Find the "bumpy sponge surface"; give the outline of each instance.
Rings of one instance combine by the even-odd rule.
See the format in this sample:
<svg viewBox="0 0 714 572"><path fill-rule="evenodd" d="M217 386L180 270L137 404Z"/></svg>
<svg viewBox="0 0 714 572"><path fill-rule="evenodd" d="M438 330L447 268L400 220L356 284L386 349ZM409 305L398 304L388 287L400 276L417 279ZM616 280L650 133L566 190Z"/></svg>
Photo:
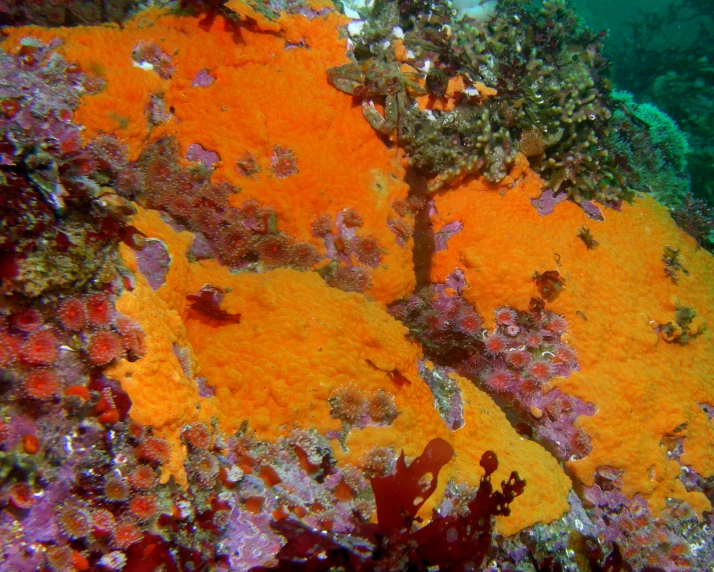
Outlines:
<svg viewBox="0 0 714 572"><path fill-rule="evenodd" d="M416 458L432 438L441 437L452 443L458 455L442 470L439 488L424 510L426 515L441 499L448 480L477 486L482 472L478 462L483 452L490 449L499 455L500 467L494 478L505 481L514 469L529 482L525 493L514 502L512 516L501 520L498 528L509 535L537 522L549 522L566 511L570 481L554 458L536 443L521 438L492 400L466 380L457 378L463 396L465 427L452 433L434 408L434 397L416 371L421 348L406 339L407 329L375 303L366 301L364 297L328 287L315 273L279 269L261 274L248 273L234 274L214 262L189 262L185 255L192 238L188 232L176 233L154 211L141 211L134 224L150 238L163 241L172 257L165 283L155 292L138 272L136 287L119 298L118 308L140 322L150 341L146 358L135 362L121 361L109 373L120 381L133 400L132 417L155 425L158 434L171 442L174 449L173 469L180 478L180 426L196 421L216 418L222 431L233 432L246 420L259 438L271 440L289 433L294 426L312 428L334 437L333 447L340 462L363 466L367 454L376 447L390 447ZM341 446L337 435L343 426L331 413L329 398L345 388L352 388L368 398L381 391L393 397L399 414L390 425L351 428ZM232 314L241 313L241 323L214 323L189 308L186 298L208 283L227 292L220 308ZM199 397L197 377L215 390L213 397ZM129 267L138 270L132 250L123 249ZM409 381L395 382L394 370Z"/></svg>
<svg viewBox="0 0 714 572"><path fill-rule="evenodd" d="M528 199L539 196L542 182L530 173L513 188L497 187L476 180L436 198L437 226L459 220L464 229L449 240L447 250L436 253L432 279L441 282L455 268L463 269L471 289L464 294L488 320L498 306L509 305L525 311L531 297L537 295L532 275L555 269L567 280L563 291L547 308L565 316L571 328L564 339L577 350L581 369L566 379L558 379L551 385L597 406L595 415L578 419L582 427L592 437L593 451L584 459L567 463L580 482L591 486L595 470L602 465L625 470L623 491L629 496L639 493L648 499L655 513L663 508L666 497L686 500L700 512L710 507L704 495L687 492L679 479L680 464L669 458L662 442L665 437L683 438L684 453L679 460L706 477L714 475L714 426L700 405L714 403L714 340L710 328L684 345L664 341L656 326L674 321L677 306L689 307L698 314L691 327L696 332L714 324L714 259L674 224L665 207L646 197L618 210L605 210L603 223L589 219L577 205L568 202L557 204L552 214L541 217ZM663 246L679 249L681 262L687 270L676 283L664 273ZM576 233L584 224L600 244L590 251Z"/></svg>

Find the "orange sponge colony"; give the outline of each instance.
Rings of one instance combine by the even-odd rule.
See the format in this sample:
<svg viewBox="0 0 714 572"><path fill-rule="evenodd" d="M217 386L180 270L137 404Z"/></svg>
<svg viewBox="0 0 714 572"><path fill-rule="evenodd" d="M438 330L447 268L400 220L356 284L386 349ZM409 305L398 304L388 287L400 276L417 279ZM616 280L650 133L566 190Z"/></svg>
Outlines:
<svg viewBox="0 0 714 572"><path fill-rule="evenodd" d="M96 357L92 367L102 366L132 399L131 418L148 426L171 446L171 460L162 466L164 483L172 476L185 485L184 462L193 451L180 437L184 426L200 422L229 434L248 424L257 439L275 442L297 428L314 429L329 440L340 468L370 470L380 447L415 458L437 436L452 445L456 455L440 472L439 487L420 513L427 519L443 497L448 482L479 486L483 452L494 450L500 463L494 482L506 481L513 470L528 482L524 493L513 501L511 517L498 519L498 532L509 535L566 514L571 487L592 486L599 467L622 470L623 494L644 497L657 514L671 498L688 502L699 514L712 508L703 493L687 491L678 476L686 464L704 478L714 476L714 425L704 409L714 405L714 334L704 326L714 326L714 258L675 226L666 209L647 197L604 213L604 221L591 220L575 202L559 202L551 215L541 216L532 203L544 186L519 153L512 172L497 185L476 178L446 190L438 176L429 188L442 190L428 201L408 195L402 150L376 135L354 100L327 84L327 69L346 63L346 42L339 33L345 18L330 10L312 18L283 14L273 22L238 0L224 3L242 19L238 28L218 16L207 31L199 19L151 9L118 26L11 29L4 47L9 50L28 34L47 42L61 37L60 54L105 82L104 90L83 97L73 119L84 126L85 141L109 133L128 146L130 158L149 171L146 149L158 141L176 141L184 171L225 191L223 215L252 201L271 210L258 234L284 234L307 250L316 247L323 260L294 269L248 263L231 268L195 253L216 237L189 233L190 224L142 207L162 208L137 191L137 215L131 220L135 251L122 244L126 290L116 299L117 310L139 323L146 334L146 350L138 360L118 359L121 349ZM532 296L542 296L547 310L564 316L568 327L561 339L579 366L568 378L554 378L543 385L592 405L595 413L574 422L591 439L592 451L561 464L544 447L517 432L498 404L469 380L446 372L463 405L463 427L451 429L423 376L438 369L424 358L417 334L387 312L387 305L413 295L416 283L412 254L415 210L430 214L439 248L431 259L431 282L438 285L461 269L467 285L462 294L492 328L495 309L528 311ZM322 277L351 257L370 267L371 287L360 295L330 287ZM422 107L451 110L466 85L456 77L437 106L434 95L422 97ZM564 281L559 295L544 296L533 277L554 270ZM159 279L142 266L141 246L162 250ZM486 347L482 325L470 307L473 329L460 334ZM665 273L668 253L676 251L686 272ZM201 306L200 292L218 293L213 307ZM331 229L341 224L354 241L350 246ZM668 448L675 440L683 451L676 461ZM478 85L482 98L496 96L494 90ZM216 227L229 227L231 218L212 219ZM51 356L32 365L47 365L57 358ZM431 240L430 228L418 230Z"/></svg>
<svg viewBox="0 0 714 572"><path fill-rule="evenodd" d="M510 534L538 522L549 522L567 511L570 481L557 463L542 447L519 436L493 401L462 378L457 378L465 404L465 427L453 433L435 410L433 394L416 374L420 348L406 339L406 328L361 295L330 288L314 273L280 269L260 274L233 274L213 261L189 262L185 255L191 241L190 233L175 233L154 211L141 211L134 224L151 239L163 241L172 257L165 283L154 292L139 272L134 290L124 293L116 306L142 324L150 341L146 358L135 362L123 361L108 372L129 392L138 421L151 422L159 435L173 443L174 452L171 468L180 477L180 428L186 424L214 417L224 432L234 432L246 420L260 439L275 440L295 427L314 428L337 439L345 421L347 426L361 414L350 412L364 402L374 422L363 428L353 427L344 435L344 449L334 440L335 453L341 462L363 466L374 447L390 447L416 457L433 437L441 437L453 443L458 456L444 468L439 489L426 510L437 504L449 479L476 486L480 477L479 458L486 449L495 449L501 464L495 478L505 480L514 469L530 483L525 493L514 502L514 516L501 521L500 529ZM241 313L240 323L216 323L190 308L185 296L195 294L207 283L226 292L220 308L233 315ZM216 391L214 397L200 397L195 379L202 378ZM138 270L131 249L123 250L131 270ZM393 406L395 413L383 412Z"/></svg>
<svg viewBox="0 0 714 572"><path fill-rule="evenodd" d="M564 339L576 349L581 369L566 379L557 379L550 385L597 406L593 417L581 417L577 422L592 438L593 451L584 459L567 463L569 469L584 485L592 485L595 471L600 465L625 470L623 491L630 497L639 492L657 513L663 508L666 498L684 499L699 511L711 508L702 493L688 493L678 478L681 465L667 456L666 439L683 438L684 453L679 461L706 476L714 475L714 427L700 405L714 403L714 335L703 326L714 324L714 261L708 252L698 249L693 239L677 228L665 208L649 198L639 199L619 211L606 210L603 223L588 219L581 208L570 202L558 204L551 215L540 216L529 199L539 196L541 181L530 173L513 189L494 189L477 180L435 198L437 226L460 220L464 229L448 241L448 249L435 254L432 280L443 281L456 267L463 270L470 288L465 294L487 320L493 320L493 310L505 304L526 311L530 298L538 295L532 275L555 269L565 280L565 288L547 308L566 317L570 329ZM697 312L690 331L702 333L683 344L667 339L660 326L676 322L675 311L685 307ZM680 250L680 259L687 272L676 283L665 274L664 246ZM577 234L584 225L599 244L590 250Z"/></svg>
<svg viewBox="0 0 714 572"><path fill-rule="evenodd" d="M400 216L392 209L392 201L405 199L407 193L396 151L388 151L350 99L327 84L326 69L345 62L345 42L337 36L343 18L334 13L310 20L299 16L282 16L278 23L268 21L240 3L233 4L247 12L254 23L240 28L240 38L219 17L208 31L200 27L198 18L173 16L149 9L122 26L84 27L60 29L20 28L12 30L11 41L33 34L46 42L60 36L65 43L57 50L70 61L77 61L85 71L99 75L107 83L102 93L84 97L74 119L86 127L87 140L101 133L113 134L129 145L132 160L150 143L166 135L176 136L184 157L193 144L218 155L213 180L226 180L242 191L232 198L235 207L252 198L275 208L281 230L300 241L312 240L311 223L320 214L336 215L342 208L355 208L365 221L361 233L374 236L384 254L381 265L374 270L370 296L387 303L408 294L414 286L409 241L401 246L387 222Z"/></svg>

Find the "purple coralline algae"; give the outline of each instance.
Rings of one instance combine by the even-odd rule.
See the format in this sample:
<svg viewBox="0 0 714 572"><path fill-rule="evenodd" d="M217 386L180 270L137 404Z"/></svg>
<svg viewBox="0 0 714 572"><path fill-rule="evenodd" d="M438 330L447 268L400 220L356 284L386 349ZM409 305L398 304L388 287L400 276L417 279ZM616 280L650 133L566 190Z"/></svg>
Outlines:
<svg viewBox="0 0 714 572"><path fill-rule="evenodd" d="M191 87L208 87L213 84L217 80L214 76L210 74L210 69L202 69L197 73L192 82Z"/></svg>
<svg viewBox="0 0 714 572"><path fill-rule="evenodd" d="M135 254L138 270L147 280L152 289L157 290L164 284L169 270L171 260L167 249L164 243L157 239L150 239L146 241L146 246Z"/></svg>
<svg viewBox="0 0 714 572"><path fill-rule="evenodd" d="M212 169L214 164L221 160L220 159L219 155L213 151L206 149L196 142L188 147L186 155L186 159L189 161L194 161L202 163L207 169Z"/></svg>

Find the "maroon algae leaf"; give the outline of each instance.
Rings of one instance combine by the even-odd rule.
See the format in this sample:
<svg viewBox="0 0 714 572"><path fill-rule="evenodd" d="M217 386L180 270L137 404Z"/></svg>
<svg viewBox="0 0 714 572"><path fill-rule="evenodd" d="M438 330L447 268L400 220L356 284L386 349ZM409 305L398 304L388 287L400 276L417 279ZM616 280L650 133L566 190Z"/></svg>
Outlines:
<svg viewBox="0 0 714 572"><path fill-rule="evenodd" d="M403 450L396 464L396 473L388 475L372 477L371 482L375 497L379 525L388 531L393 532L406 528L410 528L419 510L436 489L439 470L450 461L454 453L453 447L442 438L435 438L428 443L423 453L407 467Z"/></svg>
<svg viewBox="0 0 714 572"><path fill-rule="evenodd" d="M209 284L207 284L199 291L197 295L191 295L185 296L189 303L189 307L200 314L218 321L227 322L240 323L241 317L240 313L232 314L220 308L220 304L223 298L224 294L220 289Z"/></svg>
<svg viewBox="0 0 714 572"><path fill-rule="evenodd" d="M523 492L526 483L514 470L506 482L502 482L502 491L494 491L491 481L491 476L498 466L496 454L492 451L486 451L483 455L480 463L485 472L475 497L468 505L469 513L464 516L454 514L444 517L435 516L429 524L413 533L410 538L416 542L418 555L426 566L438 566L442 570L478 569L490 546L492 535L492 516L511 514L509 504Z"/></svg>

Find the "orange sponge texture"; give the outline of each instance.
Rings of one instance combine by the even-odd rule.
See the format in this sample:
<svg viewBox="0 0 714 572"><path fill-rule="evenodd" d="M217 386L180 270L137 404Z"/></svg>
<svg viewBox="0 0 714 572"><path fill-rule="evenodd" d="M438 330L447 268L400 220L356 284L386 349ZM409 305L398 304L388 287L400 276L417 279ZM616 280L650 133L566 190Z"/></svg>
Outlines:
<svg viewBox="0 0 714 572"><path fill-rule="evenodd" d="M565 316L571 328L565 338L577 350L581 367L567 379L556 379L551 385L596 405L597 413L577 421L592 438L593 450L586 458L568 463L570 471L583 483L591 486L596 468L606 465L624 470L624 491L627 495L642 494L656 512L662 509L667 497L687 500L700 512L710 505L700 493L688 493L678 478L679 463L669 459L662 438L684 438L684 453L680 460L706 477L714 475L714 425L699 405L714 403L714 342L711 328L685 345L665 342L655 327L675 320L676 307L685 305L697 313L692 330L714 324L714 259L676 226L665 208L649 198L637 199L633 205L623 205L621 211L606 210L604 222L591 221L577 205L568 202L557 205L553 214L540 217L528 199L539 196L542 182L528 171L514 189L494 188L479 179L436 197L436 227L459 219L464 225L463 231L449 239L448 249L435 255L432 279L441 281L456 268L463 269L470 287L465 296L492 322L494 309L504 304L525 310L531 297L537 295L532 277L535 271L557 270L566 280L565 289L547 308ZM680 249L682 265L690 272L675 283L664 274L663 246ZM590 251L576 233L584 224L600 244Z"/></svg>
<svg viewBox="0 0 714 572"><path fill-rule="evenodd" d="M141 211L134 224L150 238L164 241L172 257L166 283L154 292L137 273L137 287L121 296L118 308L140 322L151 341L146 358L135 362L122 361L109 371L127 390L133 402L132 414L156 425L158 434L172 442L175 454L172 466L180 475L180 426L194 421L216 419L223 431L233 432L246 420L260 438L271 440L288 433L294 427L313 427L324 434L341 430L341 423L331 415L330 397L343 388L353 387L368 397L382 391L392 395L399 414L391 425L350 430L343 448L336 439L332 444L340 462L360 465L375 446L404 449L408 456L417 457L432 438L441 437L452 442L458 455L443 470L440 487L426 511L439 502L449 478L476 486L482 472L478 462L484 450L494 449L502 462L495 478L505 480L513 469L529 482L524 495L515 501L513 516L500 522L499 528L512 534L535 523L552 521L566 511L570 481L554 459L538 445L519 436L492 400L465 380L459 379L465 402L466 427L451 433L437 412L431 392L416 372L421 348L406 339L407 329L387 314L378 304L366 301L364 297L328 287L315 273L278 269L261 274L233 274L214 262L189 262L185 257L192 235L174 232L154 211ZM241 323L212 324L187 306L186 295L195 294L206 282L227 292L220 308L241 315ZM215 397L199 397L194 378L203 377L215 390ZM130 269L137 270L133 252L125 248L123 252ZM181 366L176 357L176 346L187 351L189 358ZM410 382L397 384L390 373L396 370Z"/></svg>
<svg viewBox="0 0 714 572"><path fill-rule="evenodd" d="M106 81L106 87L100 94L84 97L74 118L87 128L87 140L101 133L112 133L128 144L133 159L150 143L166 135L176 136L184 155L191 144L198 144L220 156L213 178L227 180L243 191L233 197L234 207L252 198L275 207L281 229L299 240L311 240L310 225L319 214L334 214L346 207L355 208L365 220L360 233L375 236L384 254L381 266L375 269L370 296L386 304L410 292L414 284L409 244L400 247L386 220L397 216L391 206L393 200L406 198L407 188L402 179L403 171L396 150L388 151L350 99L327 83L326 69L345 62L345 41L338 37L343 18L335 13L310 20L300 16L282 16L278 22L270 22L237 1L230 4L245 11L246 24L235 35L219 17L210 30L201 29L198 18L173 16L156 10L144 11L121 28L114 26L43 29L34 27L13 29L6 48L11 50L19 38L32 35L47 41L60 36L65 42L58 50L70 61L78 61L84 71L96 73ZM141 68L131 57L139 42L154 43L171 59L175 71L170 79L161 79L156 70ZM297 172L284 178L272 169L277 147L292 152ZM152 95L163 99L173 118L152 128L147 111ZM251 177L243 175L236 164L249 152L262 170ZM203 70L216 80L207 87L192 86L197 74Z"/></svg>
<svg viewBox="0 0 714 572"><path fill-rule="evenodd" d="M61 54L107 81L104 92L83 98L74 118L86 127L86 138L109 132L127 143L133 158L159 137L175 136L183 154L194 143L219 155L213 178L227 180L241 190L231 199L236 207L251 198L276 208L280 230L321 247L309 230L314 218L352 207L365 218L361 234L375 236L384 255L368 294L375 302L330 288L315 274L280 269L262 274L233 274L213 261L191 262L185 257L193 235L173 231L157 214L141 210L134 225L146 235L163 241L173 257L165 284L155 292L138 273L134 290L123 294L117 307L140 322L148 334L148 354L142 361L117 363L111 370L133 398L132 415L172 442L175 451L167 471L181 478L182 450L178 435L182 424L215 418L224 431L233 431L246 419L262 438L275 439L296 425L326 432L341 430L327 400L336 390L353 385L369 395L381 390L393 395L400 414L390 426L350 431L343 450L335 443L341 462L359 464L374 445L402 448L416 457L432 437L440 436L454 443L458 456L443 470L442 489L450 477L476 485L479 476L478 459L486 449L494 449L501 460L497 480L516 468L528 482L525 494L514 501L512 517L498 522L502 532L513 533L535 522L554 520L566 510L570 482L556 461L539 446L518 436L494 403L465 380L458 380L467 403L465 428L450 433L436 412L431 394L416 373L420 349L406 339L406 329L383 311L385 304L411 293L414 283L410 240L401 247L387 223L396 216L391 203L408 195L398 149L387 149L349 97L327 85L326 69L345 63L345 41L338 36L343 19L334 13L312 19L284 15L270 22L245 4L232 0L244 23L236 33L218 18L208 32L196 20L149 9L123 25L64 29L10 29L3 49L12 50L20 37L62 38ZM673 320L678 305L696 310L695 329L714 322L714 261L672 223L665 209L647 198L605 213L605 222L592 222L572 203L559 204L551 216L540 217L528 200L539 195L542 184L520 156L516 170L499 186L476 179L436 196L435 227L457 220L465 226L434 259L432 278L440 282L457 267L463 269L470 287L466 295L488 320L496 307L506 304L525 310L535 292L532 273L558 269L567 286L549 308L566 316L571 328L565 339L578 351L581 371L551 384L597 406L596 414L578 421L592 438L593 452L584 459L568 463L572 476L589 486L599 465L624 469L624 493L645 495L656 512L669 497L687 500L700 512L710 507L701 493L688 493L677 478L680 464L668 458L663 438L683 438L682 462L706 477L714 475L714 426L699 405L714 404L714 354L711 330L683 345L668 344L655 327ZM226 291L222 309L243 315L242 323L209 324L187 306L186 297L209 283ZM176 68L170 80L133 62L132 53L141 42L156 44ZM688 273L675 284L664 273L663 246L678 248ZM172 112L169 121L152 126L146 111L154 97ZM600 244L590 251L575 234L586 224ZM196 382L201 376L216 390L213 397L199 397ZM295 163L284 173L275 165L278 149ZM238 165L249 153L259 168L247 175ZM192 84L201 70L216 80L203 88ZM412 382L398 386L388 374L396 369ZM137 270L132 251L122 249L128 266Z"/></svg>

